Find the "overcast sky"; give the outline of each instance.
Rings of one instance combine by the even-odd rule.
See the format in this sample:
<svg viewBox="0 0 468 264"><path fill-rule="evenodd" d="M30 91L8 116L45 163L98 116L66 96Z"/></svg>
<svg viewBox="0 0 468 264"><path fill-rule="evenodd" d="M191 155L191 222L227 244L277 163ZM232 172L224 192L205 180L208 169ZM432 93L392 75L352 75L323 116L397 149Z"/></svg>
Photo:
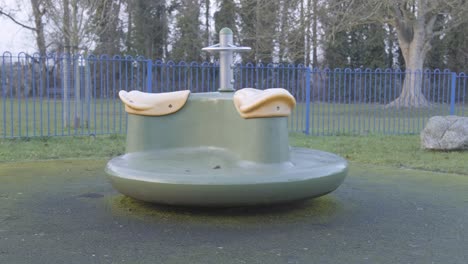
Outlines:
<svg viewBox="0 0 468 264"><path fill-rule="evenodd" d="M4 16L0 16L0 54L6 51L9 51L13 53L17 53L22 51L29 52L34 52L36 48L33 32L20 26L16 24L8 18ZM16 19L27 25L33 26L32 21L29 21L28 18L30 11L29 5L29 1L21 0L0 0L0 5L4 11L14 10L15 14L14 15ZM18 9L18 2L23 7L23 11Z"/></svg>

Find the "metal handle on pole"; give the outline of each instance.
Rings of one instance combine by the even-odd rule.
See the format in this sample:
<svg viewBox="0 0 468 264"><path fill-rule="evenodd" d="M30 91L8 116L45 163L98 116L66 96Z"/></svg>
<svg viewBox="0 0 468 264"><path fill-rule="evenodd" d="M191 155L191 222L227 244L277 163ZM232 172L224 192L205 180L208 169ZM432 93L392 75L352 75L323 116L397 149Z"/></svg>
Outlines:
<svg viewBox="0 0 468 264"><path fill-rule="evenodd" d="M219 39L220 43L202 49L203 51L214 52L220 52L220 87L218 91L223 92L234 92L233 83L233 68L231 67L232 63L233 57L234 52L246 52L252 49L249 47L238 47L233 44L233 33L231 29L227 28L222 28L219 34L220 35Z"/></svg>

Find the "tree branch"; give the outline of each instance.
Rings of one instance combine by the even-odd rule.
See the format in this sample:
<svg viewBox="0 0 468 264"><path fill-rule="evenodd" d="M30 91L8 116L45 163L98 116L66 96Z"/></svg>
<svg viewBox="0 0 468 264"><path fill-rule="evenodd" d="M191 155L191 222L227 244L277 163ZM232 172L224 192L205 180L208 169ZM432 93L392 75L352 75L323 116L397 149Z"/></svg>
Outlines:
<svg viewBox="0 0 468 264"><path fill-rule="evenodd" d="M400 3L395 3L393 6L394 13L395 15L395 19L397 23L402 23L400 22L404 20L403 13L401 9Z"/></svg>
<svg viewBox="0 0 468 264"><path fill-rule="evenodd" d="M0 15L3 15L7 17L11 20L18 25L22 27L36 32L37 31L36 28L32 27L29 26L24 24L17 20L11 15L7 13L3 12L2 8L1 10L0 8Z"/></svg>
<svg viewBox="0 0 468 264"><path fill-rule="evenodd" d="M425 31L426 29L426 35L430 35L432 36L435 23L437 19L438 14L437 16L437 14L431 17L427 23L426 27Z"/></svg>

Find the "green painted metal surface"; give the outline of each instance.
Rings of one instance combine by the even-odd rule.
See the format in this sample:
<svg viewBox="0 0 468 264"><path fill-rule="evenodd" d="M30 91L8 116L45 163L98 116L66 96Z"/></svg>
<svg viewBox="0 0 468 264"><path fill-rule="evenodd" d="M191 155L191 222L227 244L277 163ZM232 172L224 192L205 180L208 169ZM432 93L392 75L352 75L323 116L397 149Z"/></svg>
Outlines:
<svg viewBox="0 0 468 264"><path fill-rule="evenodd" d="M339 156L325 152L307 149L290 149L288 142L287 117L257 118L245 119L240 116L233 103L233 93L215 93L191 94L185 106L174 114L163 116L145 116L129 114L128 119L126 154L111 160L105 169L113 186L122 193L134 198L145 201L177 205L214 206L233 206L278 203L320 196L335 190L344 180L347 170L347 162Z"/></svg>
<svg viewBox="0 0 468 264"><path fill-rule="evenodd" d="M335 190L344 180L347 169L347 162L334 154L306 149L291 149L291 162L268 164L252 162L241 160L234 154L224 149L210 148L196 148L184 149L177 149L131 153L117 158L110 161L106 169L108 174L112 175L111 180L114 187L122 193L140 200L167 204L205 206L234 206L278 203L320 196Z"/></svg>
<svg viewBox="0 0 468 264"><path fill-rule="evenodd" d="M210 146L228 149L243 159L256 162L271 163L284 162L289 160L289 152L287 122L287 118L273 118L243 119L237 112L232 100L233 93L205 93L203 94L191 94L187 103L180 111L170 115L156 117L133 115L128 115L127 146L127 152L138 152L159 149Z"/></svg>
<svg viewBox="0 0 468 264"><path fill-rule="evenodd" d="M219 33L221 35L233 35L233 31L229 28L225 27L226 28L222 28Z"/></svg>

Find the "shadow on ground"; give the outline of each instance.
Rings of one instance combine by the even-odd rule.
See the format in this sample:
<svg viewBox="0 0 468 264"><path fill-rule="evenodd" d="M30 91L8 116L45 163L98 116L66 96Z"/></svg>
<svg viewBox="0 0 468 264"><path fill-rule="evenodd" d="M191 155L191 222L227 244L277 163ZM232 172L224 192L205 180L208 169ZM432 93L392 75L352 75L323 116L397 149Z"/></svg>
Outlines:
<svg viewBox="0 0 468 264"><path fill-rule="evenodd" d="M187 207L177 207L153 204L136 200L122 195L108 197L112 207L113 214L144 219L148 221L166 219L174 221L197 224L230 226L241 225L257 225L260 221L264 224L283 224L287 222L292 222L299 221L304 218L309 218L313 217L318 222L325 222L339 210L339 203L331 196L326 196L315 199L307 200L286 204L263 206L241 207L219 208Z"/></svg>

